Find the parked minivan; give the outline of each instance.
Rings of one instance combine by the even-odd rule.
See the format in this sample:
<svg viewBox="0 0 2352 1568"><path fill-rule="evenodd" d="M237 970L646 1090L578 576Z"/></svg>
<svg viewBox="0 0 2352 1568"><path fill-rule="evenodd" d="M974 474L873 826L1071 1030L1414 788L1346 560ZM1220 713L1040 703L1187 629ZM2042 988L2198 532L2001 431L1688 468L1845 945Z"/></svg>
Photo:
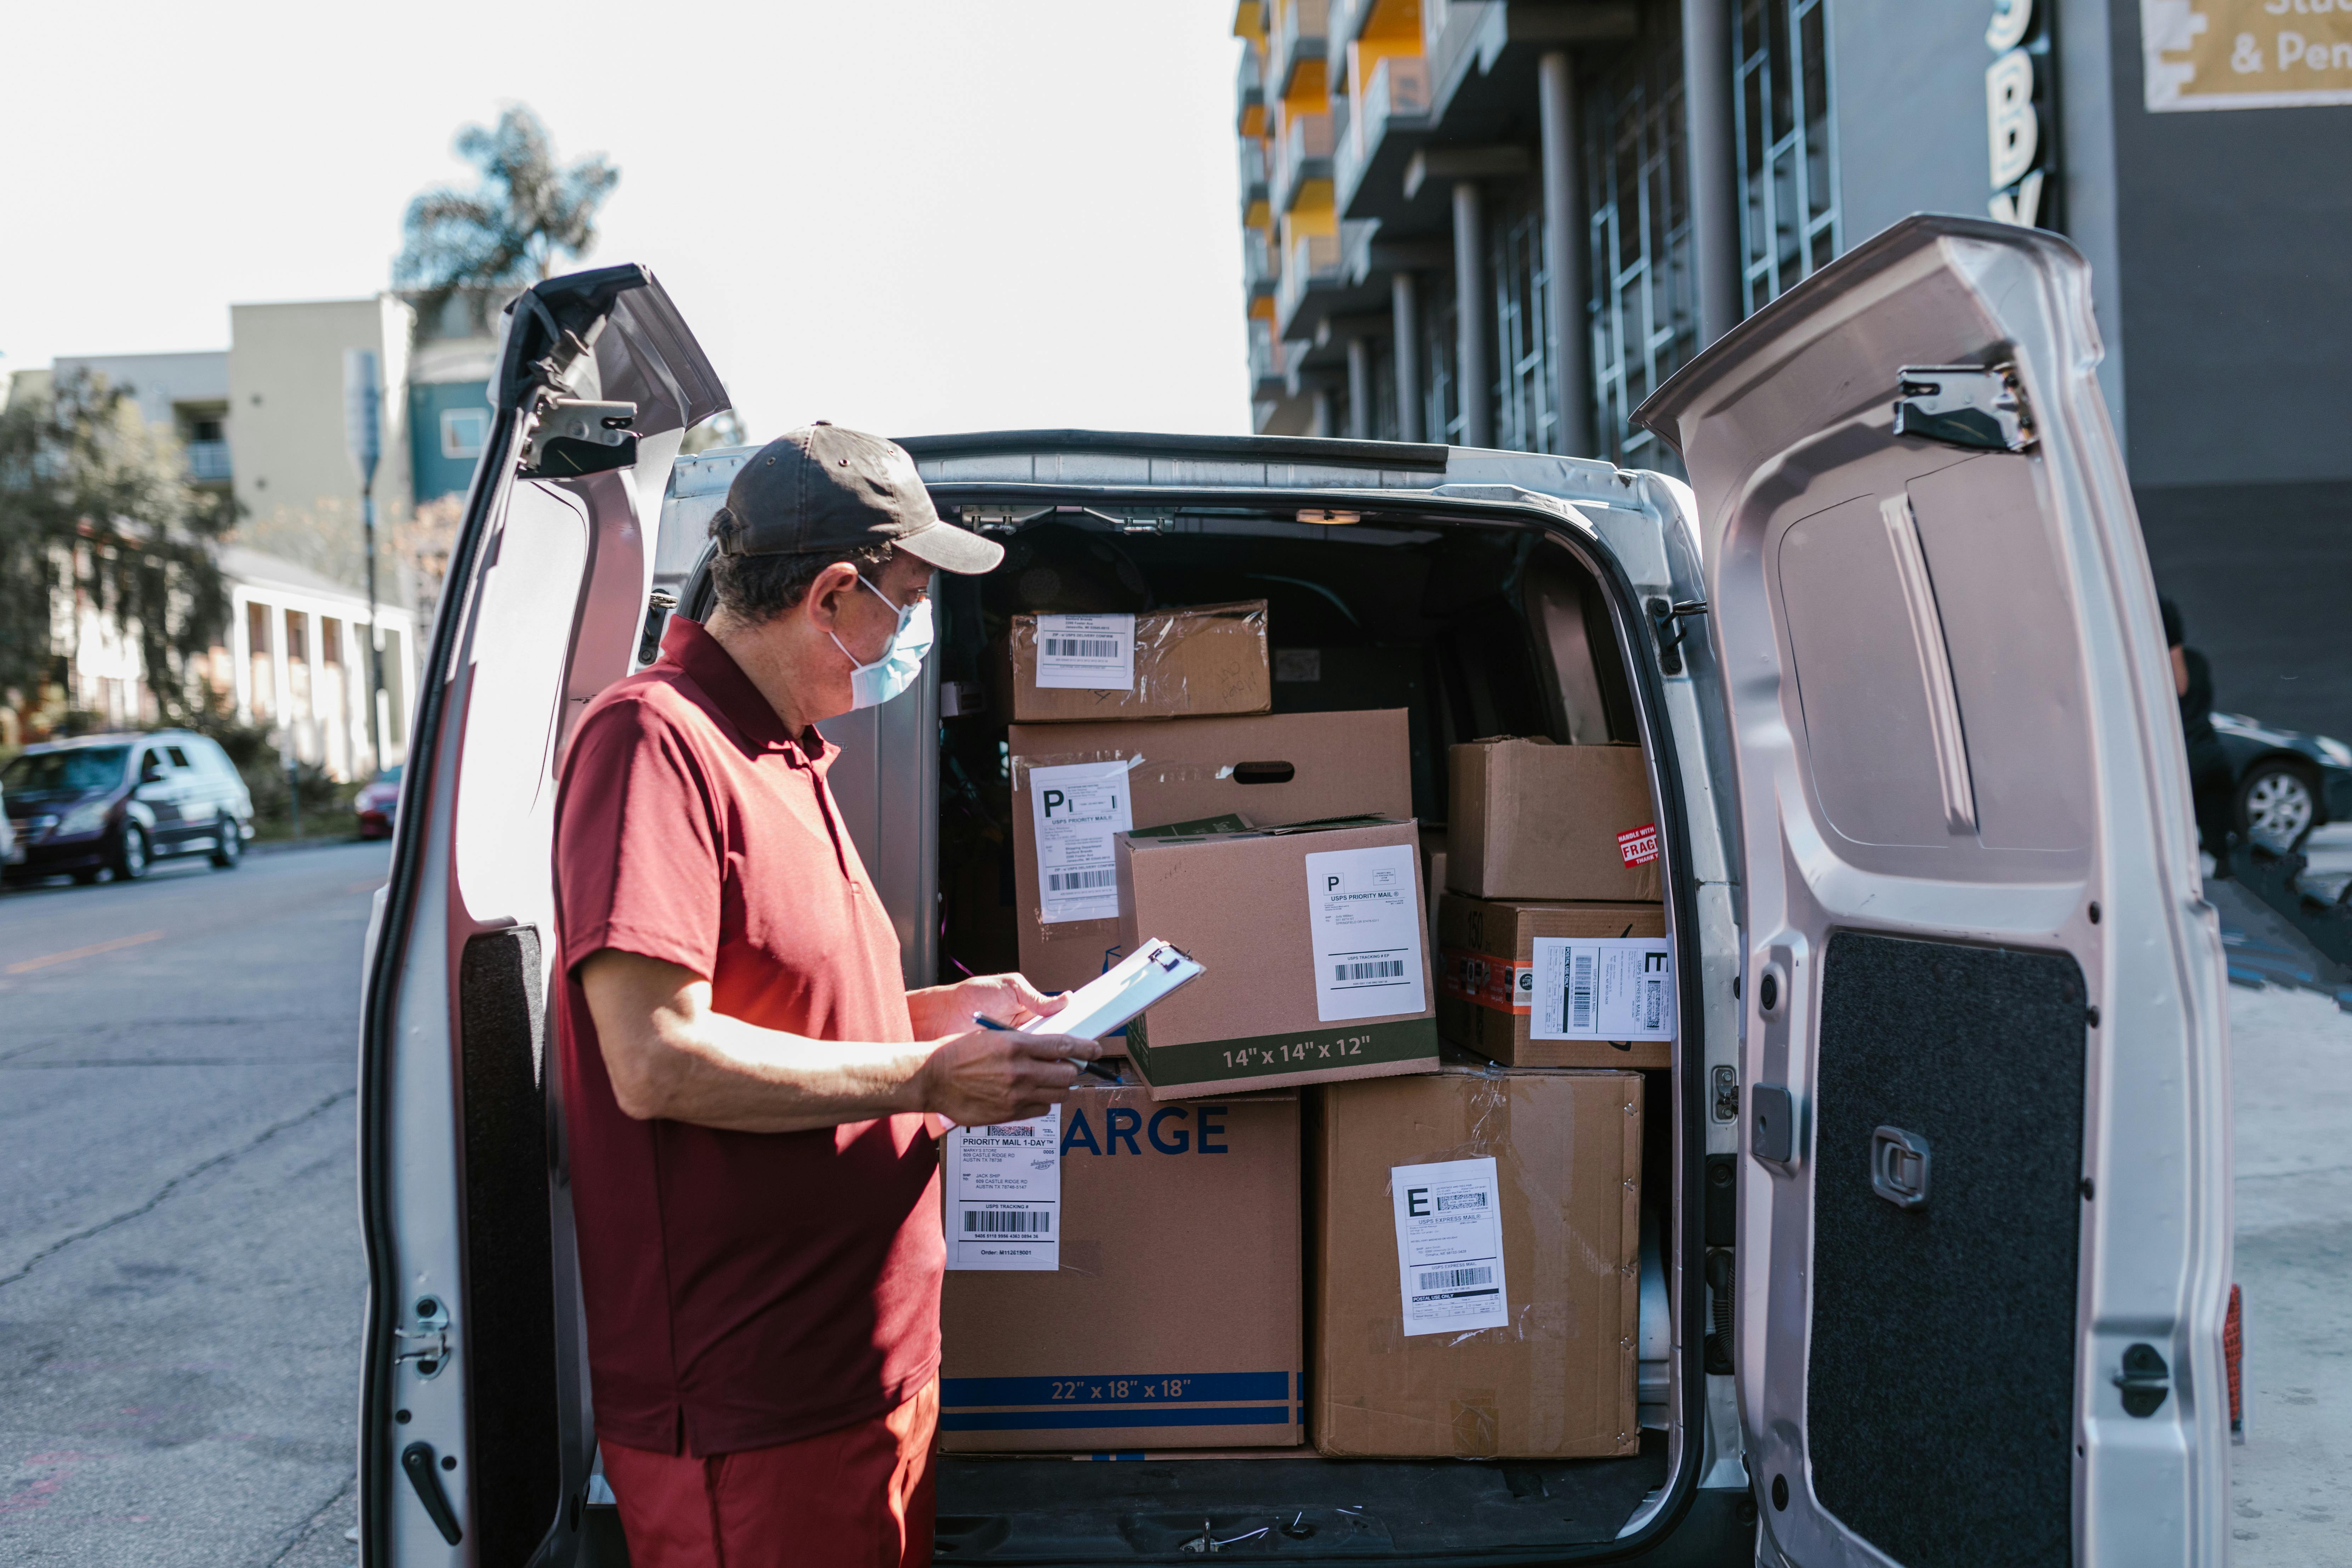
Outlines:
<svg viewBox="0 0 2352 1568"><path fill-rule="evenodd" d="M929 984L966 901L1001 897L975 840L990 805L1003 716L971 721L984 630L1024 571L1098 570L1174 604L1266 598L1276 647L1318 647L1324 690L1282 702L1412 710L1416 816L1444 820L1446 745L1505 732L1642 747L1654 801L1681 1036L1643 1103L1657 1264L1640 1453L1567 1463L1206 1458L1144 1463L941 1458L939 1560L1124 1565L1215 1552L1403 1563L2221 1564L2229 1542L2223 1321L2231 1247L2222 949L2201 885L2165 641L2124 469L2099 395L2087 268L2063 238L1978 219L1916 216L1869 241L1743 323L1673 378L1637 416L1681 453L1691 480L1547 455L1356 441L1023 431L908 440L941 512L1011 547L995 578L940 585L940 645L906 696L826 725L845 749L831 780L898 931L908 983ZM704 529L745 448L676 458L683 431L727 405L720 382L650 273L618 266L541 282L509 314L487 449L467 500L403 780L392 874L371 924L362 1079L362 1195L372 1282L362 1381L362 1552L369 1565L620 1562L596 1463L558 1084L548 1073L553 781L570 726L593 695L653 656L662 618L705 604Z"/></svg>
<svg viewBox="0 0 2352 1568"><path fill-rule="evenodd" d="M138 880L158 859L204 853L221 869L237 867L251 834L252 803L243 778L216 742L191 731L92 735L28 746L0 771L0 784L24 857L7 868L10 879L31 879L66 873L87 884L109 870L117 879Z"/></svg>

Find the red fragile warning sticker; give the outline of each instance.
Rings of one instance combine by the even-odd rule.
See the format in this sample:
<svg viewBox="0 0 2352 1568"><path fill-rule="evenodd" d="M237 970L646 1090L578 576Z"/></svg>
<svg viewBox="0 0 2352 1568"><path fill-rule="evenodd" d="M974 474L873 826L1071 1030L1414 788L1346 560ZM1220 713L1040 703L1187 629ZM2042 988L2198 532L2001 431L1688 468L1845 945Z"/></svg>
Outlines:
<svg viewBox="0 0 2352 1568"><path fill-rule="evenodd" d="M1651 863L1659 858L1657 826L1654 823L1617 834L1617 842L1623 864L1629 867Z"/></svg>

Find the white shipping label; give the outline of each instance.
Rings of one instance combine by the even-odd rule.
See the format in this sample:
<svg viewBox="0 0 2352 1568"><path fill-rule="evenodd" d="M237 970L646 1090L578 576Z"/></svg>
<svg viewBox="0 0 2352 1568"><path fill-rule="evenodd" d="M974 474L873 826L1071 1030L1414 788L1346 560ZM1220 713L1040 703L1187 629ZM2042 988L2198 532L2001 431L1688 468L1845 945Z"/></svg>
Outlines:
<svg viewBox="0 0 2352 1568"><path fill-rule="evenodd" d="M1404 1335L1469 1331L1509 1325L1509 1316L1500 1227L1496 1161L1486 1157L1391 1168L1390 1177L1394 1211Z"/></svg>
<svg viewBox="0 0 2352 1568"><path fill-rule="evenodd" d="M1611 939L1534 938L1528 1036L1533 1039L1625 1041L1674 1039L1675 1014L1671 951L1666 937Z"/></svg>
<svg viewBox="0 0 2352 1568"><path fill-rule="evenodd" d="M1057 1270L1060 1233L1060 1107L1054 1107L1046 1115L1022 1122L952 1129L947 1135L944 1189L948 1268L966 1270Z"/></svg>
<svg viewBox="0 0 2352 1568"><path fill-rule="evenodd" d="M1328 1022L1420 1013L1426 1008L1423 953L1423 908L1416 894L1416 848L1401 845L1312 853L1305 855L1318 1021Z"/></svg>
<svg viewBox="0 0 2352 1568"><path fill-rule="evenodd" d="M1028 768L1025 772L1034 829L1042 920L1048 923L1118 917L1115 836L1133 828L1126 761Z"/></svg>
<svg viewBox="0 0 2352 1568"><path fill-rule="evenodd" d="M1135 617L1132 614L1040 615L1036 620L1036 684L1039 688L1130 691L1134 689Z"/></svg>

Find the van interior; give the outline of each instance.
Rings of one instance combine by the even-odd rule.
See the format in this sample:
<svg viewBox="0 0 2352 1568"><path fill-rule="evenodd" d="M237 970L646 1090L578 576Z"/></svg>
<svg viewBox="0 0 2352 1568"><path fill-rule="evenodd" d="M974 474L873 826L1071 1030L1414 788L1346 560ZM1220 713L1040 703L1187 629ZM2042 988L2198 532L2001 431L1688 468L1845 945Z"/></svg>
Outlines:
<svg viewBox="0 0 2352 1568"><path fill-rule="evenodd" d="M1006 713L992 661L1013 614L1124 612L1256 599L1267 602L1275 713L1403 708L1409 714L1413 812L1425 826L1446 821L1448 746L1492 735L1545 736L1559 743L1641 741L1638 714L1604 587L1572 549L1524 519L1398 513L1328 525L1266 508L948 502L942 512L1005 543L1004 563L986 577L938 579L936 667L942 691L933 859L939 911L930 962L939 979L1018 968ZM1571 1461L1333 1459L1296 1448L1194 1458L1173 1451L1085 1456L942 1457L938 1495L939 1560L1038 1563L1170 1560L1223 1552L1436 1562L1500 1553L1557 1559L1615 1542L1664 1495L1675 1455L1695 1466L1698 1449L1677 1430L1682 1397L1661 1247L1682 1231L1669 1216L1678 1142L1670 1073L1651 1072L1644 1087L1640 1452L1631 1457ZM680 584L679 613L706 616L711 601L706 569ZM692 513L676 508L664 532Z"/></svg>

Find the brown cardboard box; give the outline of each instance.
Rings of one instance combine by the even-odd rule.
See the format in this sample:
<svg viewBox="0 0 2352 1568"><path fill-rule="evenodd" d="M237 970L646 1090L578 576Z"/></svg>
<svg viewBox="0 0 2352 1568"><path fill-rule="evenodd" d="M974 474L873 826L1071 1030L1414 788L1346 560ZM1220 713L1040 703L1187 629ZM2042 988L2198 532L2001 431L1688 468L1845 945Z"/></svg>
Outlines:
<svg viewBox="0 0 2352 1568"><path fill-rule="evenodd" d="M1401 710L1177 720L1158 722L1013 726L1009 737L1019 954L1023 973L1046 991L1073 988L1100 974L1123 952L1118 915L1047 922L1041 891L1033 773L1040 767L1122 762L1132 827L1140 829L1234 815L1259 826L1356 815L1409 818L1412 807L1406 713ZM1114 870L1113 852L1105 841L1101 869Z"/></svg>
<svg viewBox="0 0 2352 1568"><path fill-rule="evenodd" d="M1271 709L1266 602L1261 600L1160 610L1132 616L1132 683L1125 687L1068 688L1039 685L1038 616L1024 613L1012 617L1008 645L1012 719L1016 722L1068 722L1262 713Z"/></svg>
<svg viewBox="0 0 2352 1568"><path fill-rule="evenodd" d="M1547 741L1499 738L1453 746L1450 751L1449 889L1477 898L1654 902L1663 899L1655 822L1643 753L1637 745L1556 745Z"/></svg>
<svg viewBox="0 0 2352 1568"><path fill-rule="evenodd" d="M1635 1454L1642 1079L1638 1074L1523 1071L1449 1064L1438 1074L1328 1086L1312 1093L1309 1109L1311 1439L1331 1456L1561 1458ZM1391 1175L1393 1167L1493 1158L1500 1219L1504 1327L1407 1335Z"/></svg>
<svg viewBox="0 0 2352 1568"><path fill-rule="evenodd" d="M1303 1442L1298 1100L1290 1092L1158 1107L1142 1088L1080 1084L1063 1105L1061 1268L1049 1272L948 1272L944 1284L940 1447L950 1452L1026 1452L1124 1447L1284 1447Z"/></svg>
<svg viewBox="0 0 2352 1568"><path fill-rule="evenodd" d="M1438 1051L1416 829L1409 821L1329 825L1188 837L1121 837L1118 847L1124 945L1153 938L1171 942L1202 963L1207 972L1128 1026L1127 1048L1156 1100L1419 1071L1435 1066Z"/></svg>
<svg viewBox="0 0 2352 1568"><path fill-rule="evenodd" d="M1437 928L1439 982L1437 1020L1442 1039L1505 1064L1535 1068L1664 1068L1671 1066L1671 1041L1531 1040L1529 1031L1535 939L1664 936L1663 906L1653 904L1481 900L1449 892L1440 895Z"/></svg>

